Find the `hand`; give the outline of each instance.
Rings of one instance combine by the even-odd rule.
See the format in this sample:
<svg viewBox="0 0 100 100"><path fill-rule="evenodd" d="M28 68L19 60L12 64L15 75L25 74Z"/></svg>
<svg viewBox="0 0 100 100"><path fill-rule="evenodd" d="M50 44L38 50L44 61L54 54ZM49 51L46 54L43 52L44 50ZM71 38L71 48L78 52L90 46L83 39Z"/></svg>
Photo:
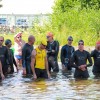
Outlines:
<svg viewBox="0 0 100 100"><path fill-rule="evenodd" d="M5 78L5 77L3 73L1 75L3 81Z"/></svg>
<svg viewBox="0 0 100 100"><path fill-rule="evenodd" d="M56 50L52 50L53 54L55 51Z"/></svg>
<svg viewBox="0 0 100 100"><path fill-rule="evenodd" d="M48 76L48 78L51 78L50 72L47 72Z"/></svg>
<svg viewBox="0 0 100 100"><path fill-rule="evenodd" d="M11 69L10 65L9 67L8 65L8 73L10 73Z"/></svg>
<svg viewBox="0 0 100 100"><path fill-rule="evenodd" d="M47 50L47 53L51 53L52 51L51 50Z"/></svg>
<svg viewBox="0 0 100 100"><path fill-rule="evenodd" d="M80 68L79 69L83 71L87 70L86 69L86 65L82 65L78 67Z"/></svg>
<svg viewBox="0 0 100 100"><path fill-rule="evenodd" d="M64 63L62 66L62 71L67 71L67 66L65 67Z"/></svg>
<svg viewBox="0 0 100 100"><path fill-rule="evenodd" d="M26 75L26 70L27 69L23 68L23 75Z"/></svg>
<svg viewBox="0 0 100 100"><path fill-rule="evenodd" d="M36 80L37 78L36 74L33 74L33 79Z"/></svg>

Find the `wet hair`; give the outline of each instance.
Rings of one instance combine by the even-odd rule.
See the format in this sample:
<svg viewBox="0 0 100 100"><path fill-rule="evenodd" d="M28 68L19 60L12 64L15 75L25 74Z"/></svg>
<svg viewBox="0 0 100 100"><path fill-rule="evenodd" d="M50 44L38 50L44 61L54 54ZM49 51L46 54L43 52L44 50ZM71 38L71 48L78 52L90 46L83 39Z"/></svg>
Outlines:
<svg viewBox="0 0 100 100"><path fill-rule="evenodd" d="M5 45L9 45L7 44L11 43L11 41L12 40L8 39L5 41Z"/></svg>

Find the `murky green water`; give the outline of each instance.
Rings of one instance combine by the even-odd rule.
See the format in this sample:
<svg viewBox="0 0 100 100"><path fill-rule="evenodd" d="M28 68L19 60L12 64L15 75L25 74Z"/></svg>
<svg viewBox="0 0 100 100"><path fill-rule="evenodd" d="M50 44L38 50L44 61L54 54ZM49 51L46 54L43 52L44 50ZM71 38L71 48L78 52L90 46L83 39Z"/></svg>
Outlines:
<svg viewBox="0 0 100 100"><path fill-rule="evenodd" d="M94 77L90 72L90 78L87 80L79 80L75 81L73 77L74 76L69 74L63 75L60 70L56 77L53 74L53 79L49 80L39 80L36 82L29 78L23 78L21 75L21 70L18 74L16 73L12 76L8 76L4 81L0 83L0 100L100 100L100 79L96 79L92 78ZM89 71L91 72L91 68Z"/></svg>

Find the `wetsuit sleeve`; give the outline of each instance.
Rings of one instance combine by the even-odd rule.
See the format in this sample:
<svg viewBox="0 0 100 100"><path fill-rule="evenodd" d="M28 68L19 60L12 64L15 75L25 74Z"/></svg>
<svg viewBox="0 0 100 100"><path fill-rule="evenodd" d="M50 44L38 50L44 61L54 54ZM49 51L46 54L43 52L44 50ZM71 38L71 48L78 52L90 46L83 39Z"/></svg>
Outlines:
<svg viewBox="0 0 100 100"><path fill-rule="evenodd" d="M75 48L73 46L73 54L75 52Z"/></svg>
<svg viewBox="0 0 100 100"><path fill-rule="evenodd" d="M78 69L78 67L75 63L76 58L75 51L71 56L71 66Z"/></svg>
<svg viewBox="0 0 100 100"><path fill-rule="evenodd" d="M26 54L26 50L27 50L25 46L25 44L22 50L22 64L23 68L26 68L26 64L25 66L26 60L25 61Z"/></svg>
<svg viewBox="0 0 100 100"><path fill-rule="evenodd" d="M54 52L51 53L54 54L57 56L59 51L59 42L57 41L55 41L55 47Z"/></svg>
<svg viewBox="0 0 100 100"><path fill-rule="evenodd" d="M92 66L92 60L89 52L87 52L87 58L89 62L90 63L86 65L87 67Z"/></svg>
<svg viewBox="0 0 100 100"><path fill-rule="evenodd" d="M5 55L7 65L10 65L9 58L8 49L6 47L5 50L6 48Z"/></svg>
<svg viewBox="0 0 100 100"><path fill-rule="evenodd" d="M91 57L92 57L96 56L94 55L95 51L93 50L91 53Z"/></svg>
<svg viewBox="0 0 100 100"><path fill-rule="evenodd" d="M60 60L61 58L61 63L64 64L64 47L62 47L61 49Z"/></svg>

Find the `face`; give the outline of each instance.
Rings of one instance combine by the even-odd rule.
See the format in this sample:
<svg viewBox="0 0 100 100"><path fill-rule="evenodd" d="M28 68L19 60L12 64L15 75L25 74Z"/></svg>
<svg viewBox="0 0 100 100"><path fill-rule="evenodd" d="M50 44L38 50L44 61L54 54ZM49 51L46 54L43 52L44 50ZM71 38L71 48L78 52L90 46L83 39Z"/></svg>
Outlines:
<svg viewBox="0 0 100 100"><path fill-rule="evenodd" d="M11 41L7 46L10 48L12 45Z"/></svg>
<svg viewBox="0 0 100 100"><path fill-rule="evenodd" d="M42 44L41 43L41 48L44 49L46 49L46 45Z"/></svg>
<svg viewBox="0 0 100 100"><path fill-rule="evenodd" d="M31 43L32 46L35 42L35 39L31 39L30 43Z"/></svg>
<svg viewBox="0 0 100 100"><path fill-rule="evenodd" d="M50 41L53 39L52 36L47 36L47 40Z"/></svg>
<svg viewBox="0 0 100 100"><path fill-rule="evenodd" d="M73 41L72 39L69 39L68 42L69 45L71 45Z"/></svg>
<svg viewBox="0 0 100 100"><path fill-rule="evenodd" d="M2 37L0 37L0 45L1 47L4 41L4 38Z"/></svg>
<svg viewBox="0 0 100 100"><path fill-rule="evenodd" d="M83 42L79 42L78 45L79 50L84 50L84 43Z"/></svg>
<svg viewBox="0 0 100 100"><path fill-rule="evenodd" d="M19 42L22 38L22 36L18 36L16 37Z"/></svg>
<svg viewBox="0 0 100 100"><path fill-rule="evenodd" d="M100 44L97 44L96 47L97 50L100 51Z"/></svg>

